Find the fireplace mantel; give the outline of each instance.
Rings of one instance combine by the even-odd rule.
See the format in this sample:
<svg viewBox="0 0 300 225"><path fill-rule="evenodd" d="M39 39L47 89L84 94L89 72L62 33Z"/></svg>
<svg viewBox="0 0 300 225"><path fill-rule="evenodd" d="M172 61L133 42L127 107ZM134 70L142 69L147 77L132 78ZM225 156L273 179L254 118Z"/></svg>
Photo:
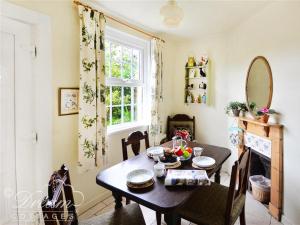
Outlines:
<svg viewBox="0 0 300 225"><path fill-rule="evenodd" d="M271 141L271 193L269 205L269 211L271 215L280 221L282 213L283 179L283 125L279 124L263 123L256 120L251 119L240 116L238 126L245 132L251 133ZM243 140L242 143L239 147L239 156L243 150L244 151L245 148Z"/></svg>

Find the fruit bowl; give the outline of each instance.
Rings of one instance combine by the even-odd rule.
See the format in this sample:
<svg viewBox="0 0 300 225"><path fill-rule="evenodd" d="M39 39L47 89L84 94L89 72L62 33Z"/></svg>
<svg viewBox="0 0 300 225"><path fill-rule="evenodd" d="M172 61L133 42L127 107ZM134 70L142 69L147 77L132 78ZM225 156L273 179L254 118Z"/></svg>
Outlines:
<svg viewBox="0 0 300 225"><path fill-rule="evenodd" d="M188 147L180 147L176 149L175 148L174 154L178 156L181 162L186 162L191 159L192 155L192 149Z"/></svg>
<svg viewBox="0 0 300 225"><path fill-rule="evenodd" d="M192 155L191 153L187 158L186 158L182 156L179 157L179 158L181 162L185 162L191 159Z"/></svg>

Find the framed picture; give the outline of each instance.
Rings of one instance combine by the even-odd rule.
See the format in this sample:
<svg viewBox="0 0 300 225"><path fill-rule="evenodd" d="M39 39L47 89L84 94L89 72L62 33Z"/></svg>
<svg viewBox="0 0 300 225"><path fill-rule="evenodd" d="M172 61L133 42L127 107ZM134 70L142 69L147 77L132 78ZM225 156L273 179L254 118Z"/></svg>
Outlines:
<svg viewBox="0 0 300 225"><path fill-rule="evenodd" d="M78 114L79 106L78 108L79 96L79 88L59 88L58 99L59 106L58 107L59 112L59 116L75 114Z"/></svg>

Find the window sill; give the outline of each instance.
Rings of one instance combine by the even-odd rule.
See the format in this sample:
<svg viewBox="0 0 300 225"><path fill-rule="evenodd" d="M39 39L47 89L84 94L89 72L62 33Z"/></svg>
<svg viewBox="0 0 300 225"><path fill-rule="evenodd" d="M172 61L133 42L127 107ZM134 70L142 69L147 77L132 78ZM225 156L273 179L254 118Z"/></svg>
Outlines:
<svg viewBox="0 0 300 225"><path fill-rule="evenodd" d="M144 122L132 122L134 123L122 124L109 126L107 129L107 134L108 136L119 133L143 127L147 126L149 125Z"/></svg>

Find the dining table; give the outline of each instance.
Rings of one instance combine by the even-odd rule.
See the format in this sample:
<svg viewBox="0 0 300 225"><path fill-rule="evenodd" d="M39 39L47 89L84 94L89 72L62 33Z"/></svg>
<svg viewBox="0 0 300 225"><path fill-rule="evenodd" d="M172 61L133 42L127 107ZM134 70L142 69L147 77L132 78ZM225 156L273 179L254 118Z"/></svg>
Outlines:
<svg viewBox="0 0 300 225"><path fill-rule="evenodd" d="M176 212L176 208L187 200L196 190L201 191L201 186L165 186L164 182L164 178L160 178L154 177L155 182L153 186L147 189L135 190L128 188L127 183L127 174L136 169L145 169L153 171L153 167L156 162L151 158L143 151L142 153L117 164L98 173L96 177L96 183L101 186L111 191L115 201L115 209L122 208L122 197L125 197L139 204L149 208L164 215L164 219L167 225L176 225L180 224L180 218ZM201 147L204 149L201 155L212 157L216 162L213 168L206 171L208 176L211 177L214 175L214 182L220 183L220 173L223 163L231 156L231 151L227 148L212 145L202 144L195 142L188 141L187 146L192 148L195 147ZM192 165L192 161L191 159L184 163L178 169L188 170L195 169ZM172 148L172 141L163 144L160 146L165 147Z"/></svg>

